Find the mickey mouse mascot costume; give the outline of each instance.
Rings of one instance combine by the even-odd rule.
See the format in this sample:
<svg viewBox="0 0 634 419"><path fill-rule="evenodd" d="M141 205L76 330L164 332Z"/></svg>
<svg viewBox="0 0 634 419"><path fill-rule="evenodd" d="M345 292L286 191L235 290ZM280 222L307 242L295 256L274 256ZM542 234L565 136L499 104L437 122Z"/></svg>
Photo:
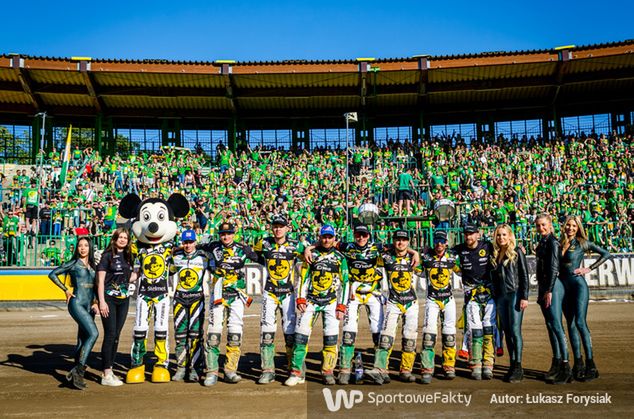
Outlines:
<svg viewBox="0 0 634 419"><path fill-rule="evenodd" d="M170 305L168 283L172 249L171 242L177 232L176 218L181 218L187 215L190 209L188 201L183 195L176 193L171 195L167 201L159 198L150 198L142 201L136 194L129 194L122 199L119 209L121 216L130 220L132 233L137 237L139 251L135 261L135 268L139 273L135 323L133 329L133 342L131 354L131 367L126 376L126 383L140 383L145 381L145 372L144 357L147 351L147 335L151 318L154 323L154 352L157 358L152 374L152 382L159 383L171 381L168 369L169 348L168 339L168 324Z"/></svg>

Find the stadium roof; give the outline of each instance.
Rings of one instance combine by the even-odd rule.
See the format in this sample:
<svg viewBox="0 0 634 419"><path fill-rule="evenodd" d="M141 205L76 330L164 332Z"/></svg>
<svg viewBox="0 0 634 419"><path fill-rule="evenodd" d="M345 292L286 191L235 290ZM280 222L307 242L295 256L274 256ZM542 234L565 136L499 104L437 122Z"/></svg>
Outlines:
<svg viewBox="0 0 634 419"><path fill-rule="evenodd" d="M359 58L353 60L237 62L229 60L194 62L159 60L135 60L43 57L6 54L0 56L0 116L30 116L45 110L52 116L80 118L101 115L140 121L159 118L203 119L224 124L235 116L242 120L275 125L292 118L309 118L319 123L341 122L343 112L358 111L379 125L419 118L422 113L427 120L446 121L465 119L466 114L477 116L493 112L507 115L552 114L553 104L562 113L607 111L612 108L631 107L634 100L634 39L606 44L562 47L546 50L502 52L446 56L420 56L387 59Z"/></svg>

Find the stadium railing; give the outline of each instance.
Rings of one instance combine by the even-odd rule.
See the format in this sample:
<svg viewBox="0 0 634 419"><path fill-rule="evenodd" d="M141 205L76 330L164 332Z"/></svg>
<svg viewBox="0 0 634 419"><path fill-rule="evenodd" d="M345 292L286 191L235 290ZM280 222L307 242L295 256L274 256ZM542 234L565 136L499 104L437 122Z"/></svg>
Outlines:
<svg viewBox="0 0 634 419"><path fill-rule="evenodd" d="M65 229L63 234L57 235L13 234L5 231L0 243L0 266L35 267L56 266L72 256L72 250L71 245L76 245L77 236L73 234L67 234ZM410 235L410 247L422 252L425 248L433 247L433 235L436 230L434 227L406 228ZM537 233L533 230L520 225L510 226L514 231L517 245L522 247L528 255L534 254L535 247L539 240ZM597 240L598 244L612 252L631 252L634 248L634 239L631 235L627 236L614 235L609 237L609 241ZM270 235L266 232L245 228L236 230L236 240L253 246L256 242ZM382 229L371 230L371 239L378 243L391 244L393 234L396 230L392 228ZM291 239L313 243L317 240L317 233L313 231L293 231L288 234ZM463 241L462 228L448 228L443 230L447 232L449 245L454 246ZM109 231L91 237L98 251L105 249L109 243L111 235ZM352 228L339 229L338 240L350 242L354 240ZM493 241L495 226L479 228L484 240ZM202 234L200 239L204 241L217 239L209 234ZM178 245L178 236L175 240Z"/></svg>

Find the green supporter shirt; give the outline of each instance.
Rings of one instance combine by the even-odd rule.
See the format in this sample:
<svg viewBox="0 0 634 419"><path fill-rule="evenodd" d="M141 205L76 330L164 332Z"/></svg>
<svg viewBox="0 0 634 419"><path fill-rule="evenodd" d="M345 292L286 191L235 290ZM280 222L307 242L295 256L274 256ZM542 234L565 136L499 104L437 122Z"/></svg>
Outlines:
<svg viewBox="0 0 634 419"><path fill-rule="evenodd" d="M620 199L612 197L608 199L607 204L607 208L612 212L616 212L617 208L617 205Z"/></svg>
<svg viewBox="0 0 634 419"><path fill-rule="evenodd" d="M452 191L457 192L459 189L459 182L456 180L451 180L450 183L450 187Z"/></svg>
<svg viewBox="0 0 634 419"><path fill-rule="evenodd" d="M426 218L421 221L421 227L425 229L428 229L432 227L432 219L430 218Z"/></svg>
<svg viewBox="0 0 634 419"><path fill-rule="evenodd" d="M221 154L220 163L221 166L228 166L230 161L230 153L231 152L227 151Z"/></svg>
<svg viewBox="0 0 634 419"><path fill-rule="evenodd" d="M408 173L401 173L399 176L399 190L411 190L411 184L413 180L412 176Z"/></svg>
<svg viewBox="0 0 634 419"><path fill-rule="evenodd" d="M51 259L55 263L59 263L60 261L61 252L60 249L52 247L47 247L42 252L46 258Z"/></svg>
<svg viewBox="0 0 634 419"><path fill-rule="evenodd" d="M497 209L495 213L497 223L505 223L508 215L506 210L503 206L502 208Z"/></svg>
<svg viewBox="0 0 634 419"><path fill-rule="evenodd" d="M105 221L106 220L110 220L114 221L116 218L117 211L117 207L112 205L109 205L106 209L104 216Z"/></svg>
<svg viewBox="0 0 634 419"><path fill-rule="evenodd" d="M73 252L69 250L71 249L66 249L63 254L62 259L63 262L67 262L71 260L73 255Z"/></svg>
<svg viewBox="0 0 634 419"><path fill-rule="evenodd" d="M26 204L35 206L38 205L38 191L37 189L29 188L30 189L26 189Z"/></svg>
<svg viewBox="0 0 634 419"><path fill-rule="evenodd" d="M14 235L17 233L19 224L19 217L15 216L5 216L3 220L3 224L4 234L7 235Z"/></svg>
<svg viewBox="0 0 634 419"><path fill-rule="evenodd" d="M596 234L601 234L606 227L606 225L604 224L597 224L593 225L593 227L594 231L595 229ZM591 221L597 223L602 223L607 220L600 214L595 217L592 218Z"/></svg>
<svg viewBox="0 0 634 419"><path fill-rule="evenodd" d="M434 187L435 186L444 186L445 184L444 177L441 175L432 175L431 178Z"/></svg>
<svg viewBox="0 0 634 419"><path fill-rule="evenodd" d="M584 210L583 213L583 220L586 224L592 219L592 215L590 211L588 210Z"/></svg>

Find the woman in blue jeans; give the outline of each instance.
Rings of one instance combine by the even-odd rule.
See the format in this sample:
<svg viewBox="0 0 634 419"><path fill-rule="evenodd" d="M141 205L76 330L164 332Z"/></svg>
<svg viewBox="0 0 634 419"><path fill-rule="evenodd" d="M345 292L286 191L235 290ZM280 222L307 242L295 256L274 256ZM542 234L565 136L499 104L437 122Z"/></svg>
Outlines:
<svg viewBox="0 0 634 419"><path fill-rule="evenodd" d="M554 384L564 384L571 381L572 377L569 361L567 343L562 323L562 308L564 296L564 287L559 278L559 266L560 248L559 243L553 234L552 219L549 214L540 214L535 221L537 232L541 237L536 250L536 277L538 284L538 300L546 325L553 354L551 366L545 377L546 382Z"/></svg>
<svg viewBox="0 0 634 419"><path fill-rule="evenodd" d="M51 272L48 277L60 288L65 292L68 306L68 311L79 327L75 359L76 365L69 373L66 378L74 387L82 390L86 388L84 377L88 357L98 337L98 331L94 321L94 316L97 310L94 288L95 282L95 263L93 247L89 237L80 237L71 260ZM69 275L72 289L67 288L59 278Z"/></svg>
<svg viewBox="0 0 634 419"><path fill-rule="evenodd" d="M563 302L563 310L568 327L569 336L575 360L572 372L576 381L588 381L598 378L599 374L594 362L592 348L591 335L586 322L589 299L589 291L587 283L583 275L598 267L611 257L610 253L589 241L579 216L571 216L566 219L561 239L560 278L565 290L565 296ZM582 267L586 251L600 255L599 259L588 268ZM582 344L586 355L586 364L584 364L581 352Z"/></svg>
<svg viewBox="0 0 634 419"><path fill-rule="evenodd" d="M504 380L511 383L518 383L523 379L522 358L523 341L521 330L524 311L528 305L529 285L528 272L525 254L520 248L516 247L516 240L510 225L504 224L497 227L494 233L493 252L491 261L492 265L492 280L497 312L502 325L510 359L510 366Z"/></svg>

